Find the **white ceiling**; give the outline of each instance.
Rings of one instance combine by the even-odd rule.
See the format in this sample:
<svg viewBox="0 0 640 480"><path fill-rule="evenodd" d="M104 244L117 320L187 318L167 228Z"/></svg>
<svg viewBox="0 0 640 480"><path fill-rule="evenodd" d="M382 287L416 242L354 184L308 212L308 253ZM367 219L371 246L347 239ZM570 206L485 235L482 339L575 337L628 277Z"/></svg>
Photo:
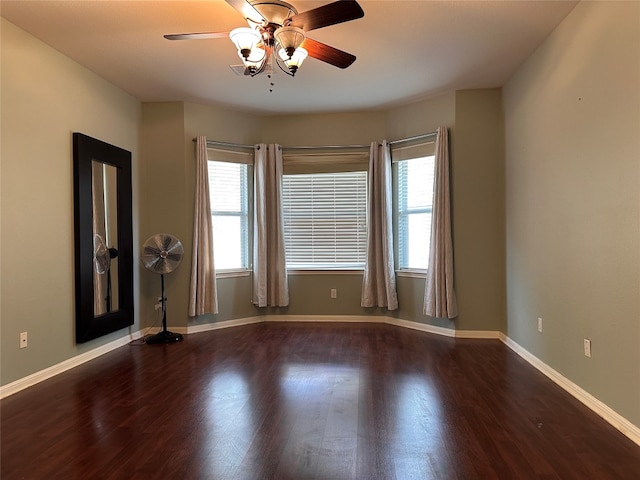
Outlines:
<svg viewBox="0 0 640 480"><path fill-rule="evenodd" d="M223 0L188 1L68 0L59 1L1 0L0 13L6 19L143 101L184 101L225 106L262 113L296 113L380 109L453 90L502 86L519 66L567 15L577 2L571 1L429 1L359 0L366 15L361 19L308 32L310 37L355 55L358 59L351 67L342 70L311 58L307 59L294 79L279 72L273 76L273 91L269 92L270 80L264 76L238 77L228 67L240 63L233 45L227 38L168 42L162 34L210 31L227 31L246 24L238 12ZM330 2L325 1L291 0L300 13Z"/></svg>

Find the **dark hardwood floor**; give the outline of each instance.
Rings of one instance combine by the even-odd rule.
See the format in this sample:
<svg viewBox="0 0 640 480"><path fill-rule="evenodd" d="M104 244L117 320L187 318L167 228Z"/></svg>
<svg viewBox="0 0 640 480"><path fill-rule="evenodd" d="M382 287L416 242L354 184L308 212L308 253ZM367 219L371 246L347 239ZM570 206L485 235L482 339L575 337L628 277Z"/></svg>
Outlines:
<svg viewBox="0 0 640 480"><path fill-rule="evenodd" d="M1 479L275 479L279 480L406 479L640 479L640 448L496 340L456 340L386 325L267 323L189 335L180 344L126 346L2 400L1 407Z"/></svg>

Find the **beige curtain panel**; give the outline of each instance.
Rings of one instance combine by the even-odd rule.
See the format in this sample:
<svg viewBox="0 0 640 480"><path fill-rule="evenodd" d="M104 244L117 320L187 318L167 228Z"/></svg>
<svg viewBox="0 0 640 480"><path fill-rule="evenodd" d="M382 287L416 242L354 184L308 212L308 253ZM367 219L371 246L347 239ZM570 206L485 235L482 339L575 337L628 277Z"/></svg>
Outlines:
<svg viewBox="0 0 640 480"><path fill-rule="evenodd" d="M288 282L285 257L284 230L282 210L282 176L283 170L282 149L279 145L271 144L260 144L255 147L254 182L254 237L253 260L253 303L259 307L274 306L287 306L289 302Z"/></svg>
<svg viewBox="0 0 640 480"><path fill-rule="evenodd" d="M431 233L431 243L425 287L423 313L431 317L452 319L458 316L458 309L454 286L453 253L451 229L449 158L448 139L447 127L439 127L437 131L435 158L434 193Z"/></svg>
<svg viewBox="0 0 640 480"><path fill-rule="evenodd" d="M370 148L370 156L368 174L368 187L367 210L368 225L367 238L367 252L361 298L361 307L385 307L389 310L396 310L398 305L394 264L394 257L392 215L392 179L390 146L385 140L382 144L373 141Z"/></svg>
<svg viewBox="0 0 640 480"><path fill-rule="evenodd" d="M206 137L198 136L196 140L196 177L192 258L188 315L192 317L209 313L214 314L218 313L218 306L216 277L214 261L213 236L208 175L208 159Z"/></svg>

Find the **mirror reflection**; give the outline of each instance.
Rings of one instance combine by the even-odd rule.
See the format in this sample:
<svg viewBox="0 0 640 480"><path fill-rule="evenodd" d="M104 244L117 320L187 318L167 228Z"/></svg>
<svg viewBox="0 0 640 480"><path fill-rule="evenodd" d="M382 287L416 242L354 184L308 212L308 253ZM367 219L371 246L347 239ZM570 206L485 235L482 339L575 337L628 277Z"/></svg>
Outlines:
<svg viewBox="0 0 640 480"><path fill-rule="evenodd" d="M93 312L96 317L119 309L118 298L118 234L117 227L118 223L117 214L117 167L93 160L92 165L92 185L93 243L94 258L93 267L94 299Z"/></svg>
<svg viewBox="0 0 640 480"><path fill-rule="evenodd" d="M132 189L131 152L75 131L73 135L75 242L75 285L76 343L83 343L134 324Z"/></svg>

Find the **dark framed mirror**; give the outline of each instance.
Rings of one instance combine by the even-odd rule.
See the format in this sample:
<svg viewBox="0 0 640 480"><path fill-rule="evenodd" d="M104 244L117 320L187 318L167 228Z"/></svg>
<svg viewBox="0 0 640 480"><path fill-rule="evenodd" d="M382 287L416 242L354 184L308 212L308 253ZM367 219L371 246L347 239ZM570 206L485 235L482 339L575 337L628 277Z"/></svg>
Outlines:
<svg viewBox="0 0 640 480"><path fill-rule="evenodd" d="M133 279L132 200L131 171L131 152L77 132L73 136L75 239L76 343L82 343L134 324Z"/></svg>

